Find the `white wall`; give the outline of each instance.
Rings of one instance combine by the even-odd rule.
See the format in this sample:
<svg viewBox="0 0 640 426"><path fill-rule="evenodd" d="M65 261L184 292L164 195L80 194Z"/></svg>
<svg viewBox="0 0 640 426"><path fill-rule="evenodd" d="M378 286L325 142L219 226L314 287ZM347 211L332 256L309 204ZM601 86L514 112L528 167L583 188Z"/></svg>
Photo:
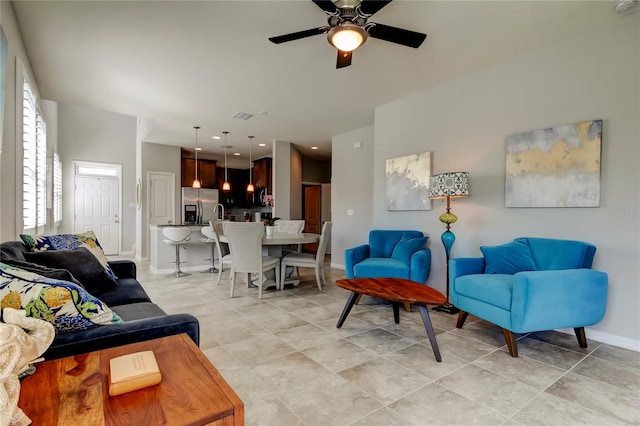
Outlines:
<svg viewBox="0 0 640 426"><path fill-rule="evenodd" d="M63 167L63 222L58 232L67 233L73 232L74 201L70 189L74 184L73 160L118 164L122 164L122 215L121 220L122 228L121 247L124 252L130 252L135 243L136 212L135 208L136 164L136 133L137 121L136 117L67 104L58 104L58 135L59 151Z"/></svg>
<svg viewBox="0 0 640 426"><path fill-rule="evenodd" d="M373 222L372 202L374 194L373 172L374 144L374 126L368 126L332 138L331 217L333 221L331 243L331 266L344 268L344 251L348 248L367 243L369 232L372 228ZM348 215L348 210L353 210L353 215ZM353 144L360 144L360 148L355 148Z"/></svg>
<svg viewBox="0 0 640 426"><path fill-rule="evenodd" d="M275 199L275 206L272 211L274 217L279 217L285 219L290 219L291 207L291 190L292 186L291 179L292 175L291 168L291 152L293 148L289 142L281 141L273 141L272 179L273 193Z"/></svg>
<svg viewBox="0 0 640 426"><path fill-rule="evenodd" d="M459 79L377 108L375 115L375 145L370 171L354 168L355 161L350 143L358 139L352 134L335 137L333 145L334 257L356 240L360 243L367 240L360 229L353 229L354 219L345 216L344 209L349 205L372 210L372 228L414 228L429 235L433 258L429 285L445 291L445 271L444 250L439 238L445 227L437 218L444 210L444 203L433 202L433 211L391 212L385 210L384 189L373 191L372 204L354 202L362 191L361 178L369 174L373 188L384 188L385 159L425 151L433 151L433 173L460 170L470 172L470 197L453 202L452 210L460 217L452 229L457 238L452 251L452 257L480 256L479 246L505 243L518 236L535 236L584 240L598 246L594 267L609 273L608 311L603 321L588 330L589 337L616 345L640 350L640 317L638 306L640 299L640 218L639 125L640 109L639 26L640 13L621 17L614 26L597 28L555 44L533 51ZM504 208L505 138L510 134L591 119L604 119L601 173L601 206L597 208Z"/></svg>
<svg viewBox="0 0 640 426"><path fill-rule="evenodd" d="M181 214L180 210L181 202L181 147L149 143L142 143L142 205L140 213L142 218L141 225L142 248L139 255L145 258L149 258L149 241L150 237L148 221L149 213L147 202L148 193L147 192L148 187L147 172L152 171L156 172L173 173L175 177L175 219L180 222Z"/></svg>

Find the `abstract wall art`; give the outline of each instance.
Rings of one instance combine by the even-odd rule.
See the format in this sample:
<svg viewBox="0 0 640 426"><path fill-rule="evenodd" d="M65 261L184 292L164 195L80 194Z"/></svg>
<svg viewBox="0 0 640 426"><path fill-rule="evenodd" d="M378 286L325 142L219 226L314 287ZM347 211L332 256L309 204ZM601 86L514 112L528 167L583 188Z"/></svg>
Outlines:
<svg viewBox="0 0 640 426"><path fill-rule="evenodd" d="M511 135L506 138L506 162L505 207L598 207L600 203L600 169L602 134L602 120L593 120Z"/></svg>
<svg viewBox="0 0 640 426"><path fill-rule="evenodd" d="M386 170L385 174L386 178L386 202L387 210L393 211L410 210L431 210L431 201L429 197L429 181L431 173L431 152L424 152L386 160Z"/></svg>

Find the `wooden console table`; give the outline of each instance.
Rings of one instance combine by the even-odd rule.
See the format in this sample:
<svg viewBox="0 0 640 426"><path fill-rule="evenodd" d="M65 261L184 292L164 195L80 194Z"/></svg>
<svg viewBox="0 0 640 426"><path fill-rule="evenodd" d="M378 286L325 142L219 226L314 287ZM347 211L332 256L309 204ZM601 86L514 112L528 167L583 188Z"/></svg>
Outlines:
<svg viewBox="0 0 640 426"><path fill-rule="evenodd" d="M40 363L35 374L22 380L19 405L35 425L197 425L240 426L244 424L244 407L243 403L203 353L185 333ZM109 360L117 356L151 349L155 354L162 377L162 382L154 386L113 397L108 395L108 382Z"/></svg>

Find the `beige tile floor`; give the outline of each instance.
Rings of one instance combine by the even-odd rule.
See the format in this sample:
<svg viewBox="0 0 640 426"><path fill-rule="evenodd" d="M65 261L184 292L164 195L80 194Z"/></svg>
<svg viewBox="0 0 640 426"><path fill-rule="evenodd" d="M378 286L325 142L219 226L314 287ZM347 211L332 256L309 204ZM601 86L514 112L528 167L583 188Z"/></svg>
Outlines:
<svg viewBox="0 0 640 426"><path fill-rule="evenodd" d="M236 297L229 298L228 272L224 272L221 285L216 286L212 276L198 273L184 278L168 278L150 273L147 264L140 262L138 276L154 302L170 313L189 312L199 318L201 329L201 348L244 402L247 425L514 425L619 425L640 424L640 353L590 341L587 349L580 349L574 336L552 331L518 336L519 359L508 356L500 328L470 316L463 329L455 329L456 316L431 311L443 362L436 362L417 308L408 313L401 309L401 324L394 324L391 306L367 297L355 307L341 329L334 327L349 293L335 285L335 280L344 277L344 270L326 268L328 284L321 293L317 289L312 269L301 269L302 281L298 287L263 291L263 300L257 300L257 288L247 288L241 280L236 286Z"/></svg>

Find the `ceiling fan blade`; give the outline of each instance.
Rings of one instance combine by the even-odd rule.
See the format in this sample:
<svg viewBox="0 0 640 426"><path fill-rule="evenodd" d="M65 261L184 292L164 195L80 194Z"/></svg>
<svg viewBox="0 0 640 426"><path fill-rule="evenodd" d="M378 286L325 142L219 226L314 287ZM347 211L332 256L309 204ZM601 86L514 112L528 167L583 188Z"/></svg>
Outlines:
<svg viewBox="0 0 640 426"><path fill-rule="evenodd" d="M426 34L381 24L371 23L373 25L367 29L368 34L372 37L410 47L417 48L423 43L427 36Z"/></svg>
<svg viewBox="0 0 640 426"><path fill-rule="evenodd" d="M330 13L334 13L338 11L338 9L334 3L330 0L312 0L313 2L314 3L324 11Z"/></svg>
<svg viewBox="0 0 640 426"><path fill-rule="evenodd" d="M370 16L376 13L391 2L393 0L363 0L360 4L360 11L366 15Z"/></svg>
<svg viewBox="0 0 640 426"><path fill-rule="evenodd" d="M346 67L351 65L352 55L352 51L347 52L338 50L337 60L336 67L338 69Z"/></svg>
<svg viewBox="0 0 640 426"><path fill-rule="evenodd" d="M299 39L322 34L327 32L331 28L325 26L301 31L274 37L270 37L269 40L276 44L297 40Z"/></svg>

